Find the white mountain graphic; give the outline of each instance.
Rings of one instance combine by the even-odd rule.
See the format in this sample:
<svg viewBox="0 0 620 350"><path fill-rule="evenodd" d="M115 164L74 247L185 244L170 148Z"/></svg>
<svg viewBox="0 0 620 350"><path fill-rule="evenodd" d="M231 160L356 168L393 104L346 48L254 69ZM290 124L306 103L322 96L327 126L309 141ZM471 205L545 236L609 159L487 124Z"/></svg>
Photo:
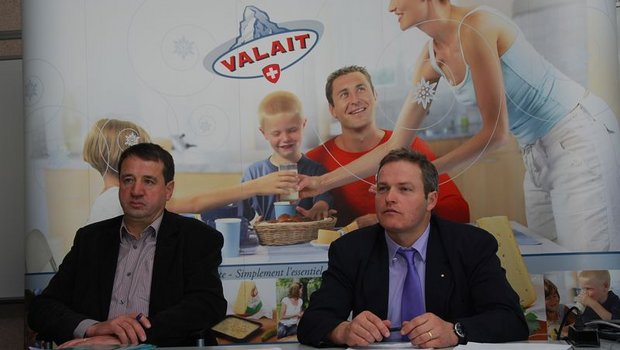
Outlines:
<svg viewBox="0 0 620 350"><path fill-rule="evenodd" d="M270 20L267 13L254 6L249 5L244 10L243 19L240 23L239 30L239 35L230 50L243 45L246 43L264 36L275 34L287 31L289 30L279 26Z"/></svg>

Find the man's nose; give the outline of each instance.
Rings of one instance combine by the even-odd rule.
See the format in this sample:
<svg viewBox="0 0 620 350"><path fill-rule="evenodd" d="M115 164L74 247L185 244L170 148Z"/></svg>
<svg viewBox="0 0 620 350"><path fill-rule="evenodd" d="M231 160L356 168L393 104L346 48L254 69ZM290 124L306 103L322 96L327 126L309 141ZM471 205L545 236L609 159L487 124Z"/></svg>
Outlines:
<svg viewBox="0 0 620 350"><path fill-rule="evenodd" d="M385 195L385 199L386 203L389 202L395 202L396 198L395 195L394 190L395 189L391 188L387 190L386 189Z"/></svg>
<svg viewBox="0 0 620 350"><path fill-rule="evenodd" d="M138 181L134 183L131 188L131 194L135 196L143 193L143 184L140 182Z"/></svg>

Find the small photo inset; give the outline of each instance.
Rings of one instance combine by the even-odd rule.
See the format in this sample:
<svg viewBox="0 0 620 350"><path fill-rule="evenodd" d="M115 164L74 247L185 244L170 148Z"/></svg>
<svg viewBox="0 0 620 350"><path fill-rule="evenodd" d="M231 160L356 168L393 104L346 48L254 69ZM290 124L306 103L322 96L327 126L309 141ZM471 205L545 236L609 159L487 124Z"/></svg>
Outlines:
<svg viewBox="0 0 620 350"><path fill-rule="evenodd" d="M319 276L314 278L281 278L276 281L277 319L277 329L275 341L297 342L297 326L308 304L309 296L320 287L321 279Z"/></svg>

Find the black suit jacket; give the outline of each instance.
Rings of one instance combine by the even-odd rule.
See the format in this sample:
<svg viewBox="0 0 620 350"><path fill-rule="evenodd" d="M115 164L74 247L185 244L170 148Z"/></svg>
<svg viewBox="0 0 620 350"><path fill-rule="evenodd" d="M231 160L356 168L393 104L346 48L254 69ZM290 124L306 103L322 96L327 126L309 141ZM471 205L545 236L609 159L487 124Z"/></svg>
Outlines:
<svg viewBox="0 0 620 350"><path fill-rule="evenodd" d="M426 310L449 322L461 322L470 341L483 342L500 342L522 340L528 338L528 328L521 310L518 297L507 281L499 260L496 255L497 243L494 237L487 232L473 226L443 221L433 215L427 248L425 286ZM350 311L354 317L366 309L383 319L387 319L389 280L388 252L383 227L375 225L348 234L333 242L329 250L328 268L323 274L321 287L311 297L309 306L299 323L298 338L301 343L316 346L329 345L328 334L339 324L348 319Z"/></svg>
<svg viewBox="0 0 620 350"><path fill-rule="evenodd" d="M148 316L153 327L146 330L147 343L164 346L194 345L196 332L210 327L225 317L226 305L218 269L221 262L222 234L198 220L180 216L166 211L164 215L158 232L153 267L149 311ZM78 230L71 249L64 259L58 271L42 294L34 299L29 311L29 325L45 339L52 340L59 344L73 338L73 331L83 319L107 320L116 268L120 242L119 232L122 220L121 216L89 225ZM209 333L207 343L215 344L215 338Z"/></svg>

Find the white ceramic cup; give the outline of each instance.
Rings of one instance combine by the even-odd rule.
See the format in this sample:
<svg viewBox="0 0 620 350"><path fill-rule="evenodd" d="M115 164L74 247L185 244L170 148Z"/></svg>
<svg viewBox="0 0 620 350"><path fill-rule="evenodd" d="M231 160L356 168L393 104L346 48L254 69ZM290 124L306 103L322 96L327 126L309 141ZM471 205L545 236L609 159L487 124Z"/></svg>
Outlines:
<svg viewBox="0 0 620 350"><path fill-rule="evenodd" d="M216 229L223 235L224 241L222 252L222 257L235 257L239 256L240 252L240 242L241 218L221 218L215 220Z"/></svg>

